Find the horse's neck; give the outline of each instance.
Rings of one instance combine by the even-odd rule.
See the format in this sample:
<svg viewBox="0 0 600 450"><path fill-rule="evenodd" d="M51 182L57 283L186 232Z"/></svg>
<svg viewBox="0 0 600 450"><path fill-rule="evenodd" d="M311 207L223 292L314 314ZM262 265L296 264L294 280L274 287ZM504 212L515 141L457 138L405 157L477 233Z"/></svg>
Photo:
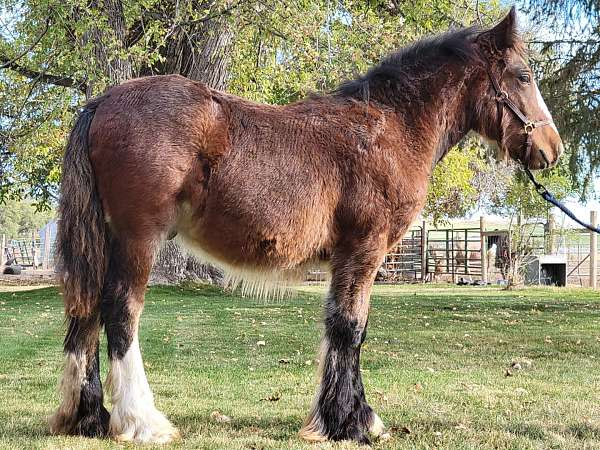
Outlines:
<svg viewBox="0 0 600 450"><path fill-rule="evenodd" d="M423 156L427 163L432 169L446 154L450 148L454 146L467 134L471 127L470 98L472 94L469 84L469 71L449 77L444 74L439 75L439 79L434 76L423 81L421 88L417 87L416 92L421 92L422 98L408 105L398 105L401 115L411 115L411 123L417 123L425 144L420 150L424 152ZM445 77L444 82L440 81L441 77Z"/></svg>

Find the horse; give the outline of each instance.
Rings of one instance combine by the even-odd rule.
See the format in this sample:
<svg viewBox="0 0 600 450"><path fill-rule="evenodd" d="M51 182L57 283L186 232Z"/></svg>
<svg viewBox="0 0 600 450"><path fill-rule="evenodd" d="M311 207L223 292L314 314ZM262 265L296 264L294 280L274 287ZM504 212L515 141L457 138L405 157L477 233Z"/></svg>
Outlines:
<svg viewBox="0 0 600 450"><path fill-rule="evenodd" d="M424 204L430 175L437 162L471 130L498 144L503 153L533 170L554 166L564 146L528 65L514 8L493 28L463 28L425 39L391 54L363 75L340 85L337 89L284 106L257 104L179 76L158 76L135 79L111 88L83 107L70 134L63 161L57 253L68 329L64 344L66 362L60 386L62 402L50 421L51 433L109 437L124 441L166 443L180 437L176 427L157 409L144 370L138 336L146 283L157 251L167 238L176 235L195 255L251 285L265 279L284 282L315 261L327 261L332 275L326 302L320 361L320 385L299 436L309 441L346 440L368 443L385 432L384 424L367 402L360 371L360 351L366 336L371 286L385 253L399 241ZM113 406L110 412L105 408L99 369L99 332L106 331L109 363L107 386Z"/></svg>

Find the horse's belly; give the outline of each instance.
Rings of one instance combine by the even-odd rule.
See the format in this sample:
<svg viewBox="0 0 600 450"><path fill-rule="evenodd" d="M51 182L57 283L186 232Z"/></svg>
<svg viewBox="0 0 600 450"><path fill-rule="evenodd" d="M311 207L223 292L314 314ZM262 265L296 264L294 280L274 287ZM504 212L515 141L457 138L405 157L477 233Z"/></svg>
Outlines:
<svg viewBox="0 0 600 450"><path fill-rule="evenodd" d="M178 228L178 234L183 244L200 260L214 265L224 270L228 283L234 285L241 283L245 290L259 294L264 290L272 290L273 286L282 286L303 276L307 266L329 250L331 238L331 221L326 209L313 210L308 206L300 203L294 207L279 203L274 199L266 198L261 202L254 202L251 208L243 204L232 205L227 198L213 199L209 195L201 214L190 205L182 205Z"/></svg>

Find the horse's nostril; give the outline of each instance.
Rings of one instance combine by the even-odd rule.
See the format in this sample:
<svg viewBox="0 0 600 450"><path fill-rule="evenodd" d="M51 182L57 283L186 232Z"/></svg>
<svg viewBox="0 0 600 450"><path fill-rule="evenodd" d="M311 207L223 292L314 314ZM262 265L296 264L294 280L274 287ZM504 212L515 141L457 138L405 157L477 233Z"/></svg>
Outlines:
<svg viewBox="0 0 600 450"><path fill-rule="evenodd" d="M546 168L551 166L551 163L547 156L545 151L544 150L540 148L539 151L546 165L541 168Z"/></svg>

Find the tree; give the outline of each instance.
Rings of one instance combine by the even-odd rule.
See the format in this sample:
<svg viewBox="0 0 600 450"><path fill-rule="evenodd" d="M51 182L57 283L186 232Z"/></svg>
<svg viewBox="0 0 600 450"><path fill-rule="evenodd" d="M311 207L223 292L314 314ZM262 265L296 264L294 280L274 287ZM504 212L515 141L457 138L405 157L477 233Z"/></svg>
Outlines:
<svg viewBox="0 0 600 450"><path fill-rule="evenodd" d="M37 232L49 221L54 218L54 210L38 212L33 204L27 201L8 200L0 209L0 235L5 235L7 239L30 238L33 232Z"/></svg>
<svg viewBox="0 0 600 450"><path fill-rule="evenodd" d="M540 30L540 37L532 40L539 53L538 58L538 66L542 79L540 87L566 144L572 181L583 199L594 192L594 179L600 172L600 5L597 1L579 0L528 0L527 9L534 21L540 21L548 28Z"/></svg>
<svg viewBox="0 0 600 450"><path fill-rule="evenodd" d="M432 175L425 206L421 214L437 224L452 218L463 217L476 206L480 198L480 193L474 183L475 177L487 167L485 162L480 156L482 149L475 140L470 139L463 143L462 148L453 148L435 168Z"/></svg>
<svg viewBox="0 0 600 450"><path fill-rule="evenodd" d="M229 80L229 91L252 99L273 103L293 101L311 92L331 89L341 81L362 72L391 50L422 35L473 22L478 15L489 20L498 13L491 2L471 0L459 5L451 1L427 2L332 0L281 1L271 0L2 0L0 11L5 27L0 36L0 156L4 173L0 185L0 198L29 196L45 206L55 198L60 177L59 164L64 139L78 106L110 85L134 76L170 73L179 73L223 89Z"/></svg>

